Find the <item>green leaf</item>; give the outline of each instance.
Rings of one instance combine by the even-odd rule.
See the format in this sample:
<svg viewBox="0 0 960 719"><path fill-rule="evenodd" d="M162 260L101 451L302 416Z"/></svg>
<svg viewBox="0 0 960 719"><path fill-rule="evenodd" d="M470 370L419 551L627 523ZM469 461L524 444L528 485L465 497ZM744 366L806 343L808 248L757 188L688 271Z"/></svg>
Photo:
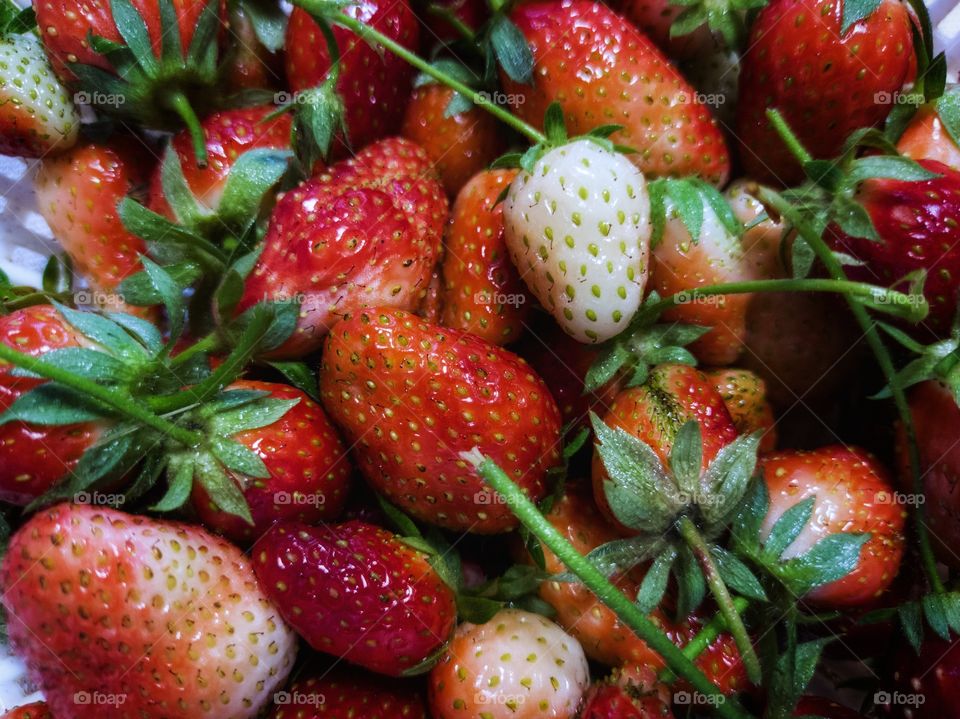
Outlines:
<svg viewBox="0 0 960 719"><path fill-rule="evenodd" d="M753 481L747 491L732 524L732 532L736 547L742 549L749 557L760 551L760 531L769 507L769 499L765 483L762 479Z"/></svg>
<svg viewBox="0 0 960 719"><path fill-rule="evenodd" d="M294 406L299 403L300 399L292 399L286 400L269 397L226 411L215 416L210 423L212 434L220 436L231 436L240 432L272 425L280 419Z"/></svg>
<svg viewBox="0 0 960 719"><path fill-rule="evenodd" d="M668 582L672 568L677 556L676 548L668 547L662 551L650 565L638 589L636 600L637 607L647 615L659 606L666 592Z"/></svg>
<svg viewBox="0 0 960 719"><path fill-rule="evenodd" d="M67 371L78 376L103 384L114 384L122 382L129 377L130 373L126 365L121 361L102 352L93 349L80 347L67 347L46 352L42 357L44 363ZM11 376L39 378L43 376L22 368L14 368L11 372Z"/></svg>
<svg viewBox="0 0 960 719"><path fill-rule="evenodd" d="M846 35L849 30L856 24L869 16L880 6L881 0L844 0L843 7L843 13L841 27L841 36Z"/></svg>
<svg viewBox="0 0 960 719"><path fill-rule="evenodd" d="M155 76L161 67L154 53L148 30L144 19L129 0L110 0L110 6L114 22L119 33L143 70L150 76Z"/></svg>
<svg viewBox="0 0 960 719"><path fill-rule="evenodd" d="M142 463L136 478L130 486L124 493L124 504L129 505L137 501L153 489L166 467L167 459L163 451L154 451L147 454Z"/></svg>
<svg viewBox="0 0 960 719"><path fill-rule="evenodd" d="M704 218L704 204L697 186L689 181L665 178L665 186L666 198L670 201L665 208L668 216L677 216L689 232L692 242L697 243L701 235Z"/></svg>
<svg viewBox="0 0 960 719"><path fill-rule="evenodd" d="M136 306L146 307L161 304L163 299L155 286L149 274L145 271L139 271L125 278L117 287L117 293L123 297L125 303ZM192 286L196 281L202 277L202 270L198 264L190 261L163 266L163 270L171 277L177 286L184 288Z"/></svg>
<svg viewBox="0 0 960 719"><path fill-rule="evenodd" d="M813 250L804 238L798 234L794 238L791 248L791 256L792 276L796 279L802 279L807 277L811 270L816 256Z"/></svg>
<svg viewBox="0 0 960 719"><path fill-rule="evenodd" d="M477 624L483 624L489 621L503 608L503 603L489 598L467 595L457 595L457 608L458 614L461 620Z"/></svg>
<svg viewBox="0 0 960 719"><path fill-rule="evenodd" d="M377 501L381 509L389 522L400 535L406 537L422 537L422 533L412 519L394 505L389 502L380 494L376 494Z"/></svg>
<svg viewBox="0 0 960 719"><path fill-rule="evenodd" d="M316 371L310 368L306 363L294 361L273 361L266 363L282 374L291 384L305 393L315 401L320 402L320 395Z"/></svg>
<svg viewBox="0 0 960 719"><path fill-rule="evenodd" d="M843 578L852 572L859 562L862 547L870 538L869 534L838 533L826 536L819 540L806 554L788 561L785 568L785 576L791 585L798 594L805 593L815 588Z"/></svg>
<svg viewBox="0 0 960 719"><path fill-rule="evenodd" d="M274 54L283 48L288 18L276 0L242 0L241 5L254 30L255 35L262 45Z"/></svg>
<svg viewBox="0 0 960 719"><path fill-rule="evenodd" d="M617 373L632 357L632 353L621 343L614 343L602 351L586 373L584 381L584 393L596 392L614 377Z"/></svg>
<svg viewBox="0 0 960 719"><path fill-rule="evenodd" d="M265 352L277 348L294 332L299 315L299 303L286 301L263 301L245 311L234 323L234 329L242 333L249 325L252 319L259 314L268 313L272 319L267 329L260 338L258 345L258 351Z"/></svg>
<svg viewBox="0 0 960 719"><path fill-rule="evenodd" d="M214 456L222 462L225 468L247 476L259 479L266 479L271 476L269 470L259 456L254 451L234 440L221 437L210 437L210 449Z"/></svg>
<svg viewBox="0 0 960 719"><path fill-rule="evenodd" d="M950 628L946 612L946 602L944 596L939 594L929 594L922 598L921 603L927 622L937 635L946 641L950 641Z"/></svg>
<svg viewBox="0 0 960 719"><path fill-rule="evenodd" d="M517 26L504 14L496 14L490 30L490 42L497 61L509 78L516 82L523 83L531 83L534 64L534 59L526 38Z"/></svg>
<svg viewBox="0 0 960 719"><path fill-rule="evenodd" d="M695 495L699 484L703 455L702 435L699 424L696 420L689 420L682 425L675 436L674 443L670 456L670 463L674 478L682 493L689 495Z"/></svg>
<svg viewBox="0 0 960 719"><path fill-rule="evenodd" d="M46 264L42 274L41 286L45 293L56 294L71 291L73 279L72 263L67 255L58 253L51 256Z"/></svg>
<svg viewBox="0 0 960 719"><path fill-rule="evenodd" d="M913 648L915 652L919 654L920 649L923 639L924 630L920 606L916 603L908 603L901 606L898 613L901 626L907 639Z"/></svg>
<svg viewBox="0 0 960 719"><path fill-rule="evenodd" d="M856 184L873 178L892 179L908 182L926 181L938 177L937 173L930 172L913 160L902 156L893 156L875 155L861 158L853 161L848 173L847 181Z"/></svg>
<svg viewBox="0 0 960 719"><path fill-rule="evenodd" d="M161 55L164 63L171 62L179 64L183 57L183 49L178 20L176 11L171 0L158 0L158 6L160 14L162 51Z"/></svg>
<svg viewBox="0 0 960 719"><path fill-rule="evenodd" d="M107 313L107 317L125 330L144 346L149 354L154 355L163 348L163 338L158 328L150 322L130 314L122 313Z"/></svg>
<svg viewBox="0 0 960 719"><path fill-rule="evenodd" d="M207 0L198 20L187 54L188 60L204 75L211 77L216 70L216 63L218 55L217 42L217 34L221 28L219 8L220 0Z"/></svg>
<svg viewBox="0 0 960 719"><path fill-rule="evenodd" d="M678 557L675 564L674 577L676 581L677 593L677 617L682 619L686 618L699 607L705 597L706 591L706 586L700 565L686 544L679 547Z"/></svg>
<svg viewBox="0 0 960 719"><path fill-rule="evenodd" d="M218 213L221 220L231 228L244 228L258 215L265 196L280 179L289 166L289 161L293 155L291 151L259 148L244 153L238 158L229 173L219 206Z"/></svg>
<svg viewBox="0 0 960 719"><path fill-rule="evenodd" d="M89 398L84 397L72 390L52 382L47 382L21 395L0 417L0 426L16 420L43 426L57 426L99 420L109 416L109 412L93 403Z"/></svg>
<svg viewBox="0 0 960 719"><path fill-rule="evenodd" d="M145 271L157 293L161 298L167 312L169 327L169 345L172 347L180 337L184 324L184 305L183 288L162 268L147 257L142 255L141 262Z"/></svg>
<svg viewBox="0 0 960 719"><path fill-rule="evenodd" d="M460 93L454 92L451 96L444 110L444 118L449 119L470 111L473 109L473 101L468 97Z"/></svg>
<svg viewBox="0 0 960 719"><path fill-rule="evenodd" d="M566 142L567 138L567 131L563 111L561 105L557 102L552 102L548 107L545 114L544 125L544 132L547 137L549 143L553 145L560 145Z"/></svg>
<svg viewBox="0 0 960 719"><path fill-rule="evenodd" d="M247 502L237 482L226 474L216 459L209 453L202 452L197 455L195 466L196 477L200 484L206 491L213 503L217 505L221 510L245 520L250 525L254 524Z"/></svg>
<svg viewBox="0 0 960 719"><path fill-rule="evenodd" d="M793 700L798 699L806 690L812 680L820 661L821 654L826 644L830 642L833 638L823 638L798 644L795 649L793 667Z"/></svg>
<svg viewBox="0 0 960 719"><path fill-rule="evenodd" d="M757 456L762 433L758 431L748 435L743 435L721 449L703 474L700 483L699 510L708 524L715 525L710 529L717 531L724 526L740 504L749 487L756 468Z"/></svg>
<svg viewBox="0 0 960 719"><path fill-rule="evenodd" d="M176 455L170 458L168 465L168 473L169 481L167 491L160 501L151 507L151 511L160 512L172 512L183 506L191 495L194 473L194 459L185 457L181 455Z"/></svg>
<svg viewBox="0 0 960 719"><path fill-rule="evenodd" d="M936 103L936 110L944 127L947 131L955 144L960 145L960 90L955 89L941 96Z"/></svg>
<svg viewBox="0 0 960 719"><path fill-rule="evenodd" d="M55 302L54 305L65 321L81 333L115 355L123 358L142 359L147 356L143 346L127 333L120 325L108 318L94 312L75 310Z"/></svg>
<svg viewBox="0 0 960 719"><path fill-rule="evenodd" d="M203 224L212 214L200 205L189 186L185 177L179 155L171 145L167 145L160 168L160 174L161 184L164 196L179 223L194 228Z"/></svg>
<svg viewBox="0 0 960 719"><path fill-rule="evenodd" d="M734 554L719 546L714 546L711 550L722 579L729 588L746 597L758 601L767 601L767 596L760 582L749 568Z"/></svg>
<svg viewBox="0 0 960 719"><path fill-rule="evenodd" d="M844 233L852 237L862 238L878 243L880 240L871 218L864 206L853 200L839 195L834 201L832 211L833 218Z"/></svg>
<svg viewBox="0 0 960 719"><path fill-rule="evenodd" d="M657 179L648 183L647 187L650 204L650 214L652 226L652 230L650 242L650 249L656 248L662 240L666 225L666 179Z"/></svg>
<svg viewBox="0 0 960 719"><path fill-rule="evenodd" d="M232 319L237 305L243 294L245 287L245 279L252 270L258 260L261 248L237 259L225 272L220 284L214 294L214 304L217 315L224 323Z"/></svg>
<svg viewBox="0 0 960 719"><path fill-rule="evenodd" d="M608 577L618 573L625 573L634 569L655 554L662 547L663 541L660 537L631 537L623 539L614 540L596 547L585 556L599 572ZM553 581L566 582L580 582L579 578L571 572L563 572L552 577Z"/></svg>
<svg viewBox="0 0 960 719"><path fill-rule="evenodd" d="M519 167L522 154L517 152L510 152L502 155L492 162L489 169L513 169Z"/></svg>
<svg viewBox="0 0 960 719"><path fill-rule="evenodd" d="M810 497L795 504L785 511L773 526L764 545L764 553L774 559L780 558L783 553L797 538L811 519L816 499L815 497Z"/></svg>
<svg viewBox="0 0 960 719"><path fill-rule="evenodd" d="M312 168L320 161L328 158L333 139L339 134L346 137L345 108L342 99L333 84L324 83L316 87L302 91L297 95L297 103L294 114L294 127L293 134L297 154L305 168Z"/></svg>

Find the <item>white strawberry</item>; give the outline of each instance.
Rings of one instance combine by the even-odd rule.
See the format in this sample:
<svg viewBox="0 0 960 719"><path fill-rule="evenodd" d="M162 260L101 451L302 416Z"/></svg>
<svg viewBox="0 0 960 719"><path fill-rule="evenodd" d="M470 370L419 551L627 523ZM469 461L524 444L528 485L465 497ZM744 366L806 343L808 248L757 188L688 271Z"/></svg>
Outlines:
<svg viewBox="0 0 960 719"><path fill-rule="evenodd" d="M505 608L484 624L477 625L465 622L459 626L445 654L430 675L430 708L433 719L462 719L468 717L482 717L486 719L572 719L576 714L589 683L587 660L579 643L551 621L537 614Z"/></svg>
<svg viewBox="0 0 960 719"><path fill-rule="evenodd" d="M67 150L75 144L80 123L80 119L71 98L52 70L39 40L31 32L17 35L8 35L0 40L0 153L28 157L38 157L51 153Z"/></svg>
<svg viewBox="0 0 960 719"><path fill-rule="evenodd" d="M9 634L16 652L23 657L55 716L73 719L165 719L199 717L210 719L253 719L268 704L293 667L298 639L260 589L248 559L234 546L193 525L162 521L95 506L62 504L37 513L12 537L0 571L3 604L9 616Z"/></svg>
<svg viewBox="0 0 960 719"><path fill-rule="evenodd" d="M585 138L547 151L528 172L522 171L511 185L503 210L506 242L512 259L532 292L553 315L568 334L584 343L599 343L623 331L640 305L647 279L650 229L650 209L644 176L626 157Z"/></svg>

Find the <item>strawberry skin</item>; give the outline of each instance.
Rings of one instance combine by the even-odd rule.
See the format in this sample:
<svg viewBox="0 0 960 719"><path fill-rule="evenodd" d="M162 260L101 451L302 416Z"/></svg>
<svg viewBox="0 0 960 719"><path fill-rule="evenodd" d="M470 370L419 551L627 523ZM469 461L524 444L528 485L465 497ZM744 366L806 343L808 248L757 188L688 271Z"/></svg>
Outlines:
<svg viewBox="0 0 960 719"><path fill-rule="evenodd" d="M774 0L761 11L754 22L743 61L735 131L741 143L741 159L748 176L760 181L794 184L802 178L801 170L765 115L768 108L777 108L808 150L817 158L836 157L851 131L880 124L891 109L891 104L876 101L879 96L892 96L914 77L915 69L910 15L905 2L884 0L876 10L840 36L844 0Z"/></svg>
<svg viewBox="0 0 960 719"><path fill-rule="evenodd" d="M247 559L235 547L192 525L156 520L92 506L61 504L35 514L12 538L0 572L12 644L25 660L55 716L86 719L104 716L103 701L114 700L107 712L115 719L217 716L244 719L256 717L292 668L296 648L296 638L261 591ZM75 695L84 691L92 697L90 703L77 703Z"/></svg>
<svg viewBox="0 0 960 719"><path fill-rule="evenodd" d="M766 384L762 378L749 370L736 368L724 368L704 371L705 376L714 384L731 416L739 435L750 434L756 431L763 432L759 447L761 452L769 452L775 448L777 436L773 410L767 399Z"/></svg>
<svg viewBox="0 0 960 719"><path fill-rule="evenodd" d="M524 284L510 260L505 240L502 203L497 204L497 198L516 176L514 170L490 170L478 174L470 180L458 195L453 207L445 245L445 254L442 267L443 281L441 325L473 333L493 344L504 345L516 340L522 333L529 306Z"/></svg>
<svg viewBox="0 0 960 719"><path fill-rule="evenodd" d="M668 686L657 681L654 671L648 666L628 666L617 670L609 677L602 681L595 683L587 694L579 719L673 719L671 708L671 693Z"/></svg>
<svg viewBox="0 0 960 719"><path fill-rule="evenodd" d="M928 159L937 161L952 168L953 170L960 171L960 148L949 133L934 107L925 106L919 110L897 142L897 148L900 153L916 160Z"/></svg>
<svg viewBox="0 0 960 719"><path fill-rule="evenodd" d="M261 536L275 521L294 520L312 524L338 518L346 501L351 469L349 460L335 429L319 405L302 391L284 384L243 380L229 385L228 390L251 390L268 392L271 398L282 400L297 400L297 404L271 425L238 433L231 438L252 450L262 459L271 475L268 479L238 478L254 522L253 527L236 515L222 511L211 499L199 482L194 484L193 503L202 523L241 545Z"/></svg>
<svg viewBox="0 0 960 719"><path fill-rule="evenodd" d="M32 33L13 35L0 39L0 153L28 157L41 157L47 154L54 154L67 150L75 144L80 123L80 118L70 96L54 74L39 42Z"/></svg>
<svg viewBox="0 0 960 719"><path fill-rule="evenodd" d="M35 702L11 710L3 715L0 719L55 719L44 702Z"/></svg>
<svg viewBox="0 0 960 719"><path fill-rule="evenodd" d="M287 691L278 693L276 699L277 704L269 719L328 719L332 717L363 717L367 719L428 719L423 698L413 685L366 674L359 671L329 671L300 680L290 686Z"/></svg>
<svg viewBox="0 0 960 719"><path fill-rule="evenodd" d="M534 501L544 495L546 471L557 462L559 454L560 414L546 386L520 357L464 332L432 325L407 312L387 307L362 312L338 325L327 339L320 373L321 397L327 410L353 444L358 464L369 482L401 508L419 518L452 530L494 534L516 528L517 519L459 454L477 447L505 470Z"/></svg>
<svg viewBox="0 0 960 719"><path fill-rule="evenodd" d="M22 506L30 503L71 472L85 451L95 443L102 429L100 425L92 422L68 425L40 426L15 421L0 425L0 500ZM52 350L90 345L88 341L66 324L57 310L51 305L34 305L0 317L0 342L6 346L34 357L39 357ZM44 380L12 376L10 365L0 362L0 411L5 411L22 395L41 384Z"/></svg>
<svg viewBox="0 0 960 719"><path fill-rule="evenodd" d="M282 196L274 208L259 259L249 276L238 309L243 310L263 300L299 301L301 310L296 331L273 355L294 358L318 349L331 326L362 308L384 304L414 310L424 296L440 250L447 207L445 194L423 150L399 137L371 145L353 159L339 163Z"/></svg>
<svg viewBox="0 0 960 719"><path fill-rule="evenodd" d="M276 524L255 546L252 553L257 578L287 620L312 647L379 673L398 676L428 657L447 641L456 623L455 597L429 564L427 556L403 542L400 538L378 527L356 520L337 525L311 526L290 522Z"/></svg>
<svg viewBox="0 0 960 719"><path fill-rule="evenodd" d="M334 26L333 30L341 55L340 73L336 88L344 104L348 138L335 140L332 146L332 155L336 158L347 157L351 148L356 151L376 140L399 131L413 76L413 68L394 54L387 52L380 53L348 30ZM330 66L329 52L322 32L308 12L298 7L293 10L287 29L285 46L287 50L285 63L288 82L293 91L305 90L321 84ZM343 8L345 13L370 25L414 52L419 48L419 26L407 0L385 2L381 0L366 0Z"/></svg>
<svg viewBox="0 0 960 719"><path fill-rule="evenodd" d="M504 91L513 96L512 110L525 120L540 127L548 106L556 100L562 106L570 136L585 134L599 125L618 124L625 128L611 137L614 141L638 150L630 158L645 174L657 176L699 176L715 184L723 184L731 171L727 145L707 106L694 102L695 92L657 47L628 21L601 4L583 0L565 0L561 3L524 3L513 12L512 18L529 41L535 60L532 86L516 83L503 75Z"/></svg>

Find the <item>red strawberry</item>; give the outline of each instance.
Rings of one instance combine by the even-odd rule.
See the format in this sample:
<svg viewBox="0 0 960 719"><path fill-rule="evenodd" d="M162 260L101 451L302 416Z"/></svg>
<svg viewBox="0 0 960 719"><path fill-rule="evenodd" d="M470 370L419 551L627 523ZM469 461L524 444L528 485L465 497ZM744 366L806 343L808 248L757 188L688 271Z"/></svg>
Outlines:
<svg viewBox="0 0 960 719"><path fill-rule="evenodd" d="M262 43L256 34L252 20L241 4L232 4L228 7L229 15L231 46L225 61L224 81L231 92L240 92L251 89L258 90L276 88L283 84L282 50L274 53Z"/></svg>
<svg viewBox="0 0 960 719"><path fill-rule="evenodd" d="M595 683L587 694L579 719L653 719L674 718L671 709L671 692L667 686L657 682L655 673L648 667L629 666L615 671L611 676L600 682Z"/></svg>
<svg viewBox="0 0 960 719"><path fill-rule="evenodd" d="M343 672L333 670L295 682L286 690L275 695L275 707L269 719L322 719L330 717L364 717L368 719L428 719L423 698L414 685L392 682L381 677L370 676L358 671Z"/></svg>
<svg viewBox="0 0 960 719"><path fill-rule="evenodd" d="M256 718L292 668L296 647L296 638L261 591L248 561L238 549L195 526L158 520L85 505L61 504L36 514L12 538L0 572L11 641L31 670L55 716L74 719L154 717L201 716L215 708L220 715L246 719Z"/></svg>
<svg viewBox="0 0 960 719"><path fill-rule="evenodd" d="M346 157L351 147L357 151L376 140L394 133L399 129L413 78L413 68L403 60L388 52L381 53L346 29L334 26L333 30L341 55L340 72L336 88L344 103L348 142L335 141L332 148L333 157ZM329 52L321 30L308 12L298 7L292 11L286 34L286 72L292 91L305 90L321 84L330 66ZM419 43L419 26L407 0L392 2L369 0L361 4L344 7L347 14L370 25L411 50L416 50Z"/></svg>
<svg viewBox="0 0 960 719"><path fill-rule="evenodd" d="M735 131L741 143L741 159L748 175L756 180L775 181L789 185L801 180L801 170L765 115L768 108L777 108L815 158L831 158L838 154L845 139L856 129L880 124L892 106L877 99L894 96L915 74L910 11L900 0L885 0L869 15L841 33L844 0L774 0L761 11L752 26L747 50L743 57Z"/></svg>
<svg viewBox="0 0 960 719"><path fill-rule="evenodd" d="M935 160L960 172L960 148L948 132L935 109L929 106L920 109L899 139L896 147L900 153L916 160Z"/></svg>
<svg viewBox="0 0 960 719"><path fill-rule="evenodd" d="M782 556L786 559L804 554L821 538L838 532L870 533L870 538L861 550L859 563L848 576L812 590L805 599L823 606L846 607L866 604L882 594L897 575L904 548L905 509L895 496L884 469L872 456L862 450L838 446L830 446L810 451L786 451L768 455L761 460L760 470L768 492L770 505L761 530L765 536L786 510L809 497L816 497L812 518Z"/></svg>
<svg viewBox="0 0 960 719"><path fill-rule="evenodd" d="M645 174L679 176L698 175L714 183L723 184L731 171L727 145L707 106L693 102L696 92L653 44L626 20L603 5L585 0L566 0L561 3L528 3L517 8L511 17L529 41L535 60L532 86L502 79L515 113L530 123L542 125L547 107L554 101L560 102L571 135L585 134L599 125L619 124L625 127L611 138L638 151L630 157Z"/></svg>
<svg viewBox="0 0 960 719"><path fill-rule="evenodd" d="M923 292L930 306L930 313L921 326L929 332L938 335L947 334L957 309L958 291L960 287L960 249L957 245L957 229L960 225L960 173L934 160L920 160L922 167L940 176L930 180L915 182L880 179L870 180L862 184L858 192L858 199L868 211L881 242L845 236L836 226L828 233L835 247L865 262L865 267L852 267L848 273L851 277L882 285L892 285L912 271L923 269L928 273Z"/></svg>
<svg viewBox="0 0 960 719"><path fill-rule="evenodd" d="M47 706L44 702L35 702L11 710L3 715L2 719L54 719Z"/></svg>
<svg viewBox="0 0 960 719"><path fill-rule="evenodd" d="M823 719L863 719L862 715L855 711L826 698L813 696L805 696L800 699L794 711L794 717L814 716Z"/></svg>
<svg viewBox="0 0 960 719"><path fill-rule="evenodd" d="M406 511L421 519L451 529L488 533L502 532L517 527L517 519L459 454L475 447L495 461L535 501L545 493L545 473L559 459L560 415L546 387L521 358L467 333L432 325L403 310L381 308L361 312L337 326L326 342L320 374L321 392L325 408L354 444L358 462L369 483Z"/></svg>
<svg viewBox="0 0 960 719"><path fill-rule="evenodd" d="M92 422L72 425L40 426L15 421L0 425L0 500L18 505L27 505L70 473L86 450L95 443L102 429L100 425ZM38 357L52 350L90 345L89 341L68 325L54 307L47 305L35 305L0 317L0 342L17 351ZM0 410L6 410L23 394L41 384L43 380L12 376L11 366L0 362Z"/></svg>
<svg viewBox="0 0 960 719"><path fill-rule="evenodd" d="M95 289L104 292L114 311L122 310L122 298L108 295L124 278L140 269L139 257L147 251L144 242L126 230L118 215L117 204L143 183L146 171L143 157L147 148L137 147L132 140L108 144L88 143L77 146L65 154L43 160L35 180L37 208L80 273L86 276Z"/></svg>
<svg viewBox="0 0 960 719"><path fill-rule="evenodd" d="M435 165L449 195L454 198L469 179L491 164L504 150L504 134L496 119L484 110L472 106L466 111L447 118L445 111L455 92L442 85L430 83L414 89L406 109L401 134L423 147Z"/></svg>
<svg viewBox="0 0 960 719"><path fill-rule="evenodd" d="M253 547L254 567L264 589L280 609L281 613L312 647L377 672L397 676L429 657L447 641L457 620L454 595L432 568L426 556L386 530L358 521L314 527L292 522L277 524Z"/></svg>
<svg viewBox="0 0 960 719"><path fill-rule="evenodd" d="M271 476L266 479L238 478L254 521L253 527L239 517L221 510L198 482L194 484L193 503L203 523L239 543L258 538L275 522L281 520L296 520L311 524L337 519L346 502L351 468L345 450L334 428L321 408L303 392L287 385L243 380L230 385L227 390L250 390L268 392L272 399L297 401L280 419L267 426L241 432L231 438L253 451L262 459Z"/></svg>
<svg viewBox="0 0 960 719"><path fill-rule="evenodd" d="M482 0L439 0L432 3L419 17L423 27L421 35L425 45L432 45L441 42L448 42L463 37L456 28L440 14L435 14L430 8L440 8L449 13L469 29L476 30L486 21L490 13L488 5Z"/></svg>
<svg viewBox="0 0 960 719"><path fill-rule="evenodd" d="M955 716L960 702L960 640L952 638L949 642L934 636L923 642L919 655L905 642L900 642L895 660L892 686L883 688L874 695L874 700L884 705L884 715L904 719L939 719Z"/></svg>
<svg viewBox="0 0 960 719"><path fill-rule="evenodd" d="M524 285L510 258L505 244L502 207L496 200L517 174L512 170L491 170L476 175L460 192L453 207L447 233L446 250L442 268L443 284L441 323L445 326L468 331L494 344L509 344L521 335L529 307Z"/></svg>
<svg viewBox="0 0 960 719"><path fill-rule="evenodd" d="M390 305L414 310L424 297L440 248L447 208L445 196L424 152L411 142L397 138L371 145L353 159L338 164L281 197L273 211L260 256L248 279L238 309L243 310L265 299L300 301L301 312L296 331L274 354L294 358L319 348L327 332L338 321L367 306Z"/></svg>
<svg viewBox="0 0 960 719"><path fill-rule="evenodd" d="M722 398L740 435L751 433L758 430L763 433L759 448L761 452L769 452L775 448L777 436L772 408L767 400L766 385L763 379L749 370L732 368L704 371L706 377L711 380Z"/></svg>
<svg viewBox="0 0 960 719"><path fill-rule="evenodd" d="M671 29L680 14L684 11L684 7L665 0L625 0L618 10L641 30L669 57L676 60L690 60L697 58L702 60L704 56L717 48L718 44L706 22L691 33L677 36L671 33Z"/></svg>

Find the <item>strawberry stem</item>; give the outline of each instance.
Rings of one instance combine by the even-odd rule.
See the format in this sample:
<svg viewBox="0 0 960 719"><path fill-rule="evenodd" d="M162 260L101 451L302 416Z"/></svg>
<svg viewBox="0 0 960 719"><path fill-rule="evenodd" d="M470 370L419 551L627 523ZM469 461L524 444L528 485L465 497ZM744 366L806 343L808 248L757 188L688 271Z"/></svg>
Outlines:
<svg viewBox="0 0 960 719"><path fill-rule="evenodd" d="M802 165L812 160L812 156L801 143L799 139L789 126L779 111L775 107L767 110L766 114L774 128L788 149L798 162Z"/></svg>
<svg viewBox="0 0 960 719"><path fill-rule="evenodd" d="M749 678L752 683L758 686L762 683L762 672L760 662L742 618L722 577L708 545L693 521L687 516L682 516L677 523L678 532L691 550L700 566L707 583L730 632L736 643Z"/></svg>
<svg viewBox="0 0 960 719"><path fill-rule="evenodd" d="M495 462L475 449L461 454L461 458L472 464L480 475L504 500L523 525L558 557L596 596L601 602L615 612L621 621L663 658L669 668L688 682L697 691L714 700L711 704L718 715L727 719L749 719L750 715L736 702L727 698L673 642L627 597L614 585L588 560L583 556L552 526L535 505Z"/></svg>
<svg viewBox="0 0 960 719"><path fill-rule="evenodd" d="M170 367L177 367L185 363L198 354L214 351L220 347L221 340L219 332L212 332L191 345L175 356L170 359Z"/></svg>
<svg viewBox="0 0 960 719"><path fill-rule="evenodd" d="M203 168L207 166L208 159L206 147L206 138L199 119L185 94L179 90L166 95L166 106L175 112L183 121L191 137L195 156L198 167Z"/></svg>
<svg viewBox="0 0 960 719"><path fill-rule="evenodd" d="M728 627L726 619L723 613L718 613L708 622L700 630L680 651L692 661L696 660ZM745 611L750 605L749 599L736 595L732 600L733 606L738 613ZM676 675L668 668L664 668L659 675L659 680L670 683L676 680Z"/></svg>
<svg viewBox="0 0 960 719"><path fill-rule="evenodd" d="M454 28L461 37L469 42L476 43L476 33L451 10L449 8L431 3L426 8L427 13L442 20Z"/></svg>

